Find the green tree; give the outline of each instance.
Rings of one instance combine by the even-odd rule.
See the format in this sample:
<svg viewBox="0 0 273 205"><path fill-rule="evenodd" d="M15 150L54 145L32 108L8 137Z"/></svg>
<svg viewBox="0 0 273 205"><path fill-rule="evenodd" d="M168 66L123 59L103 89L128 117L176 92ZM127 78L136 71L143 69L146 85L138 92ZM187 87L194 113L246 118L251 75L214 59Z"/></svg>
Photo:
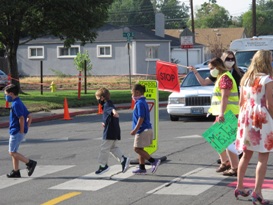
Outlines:
<svg viewBox="0 0 273 205"><path fill-rule="evenodd" d="M155 18L155 10L154 6L150 0L114 0L114 2L113 3L109 9L109 15L108 22L114 25L125 26L140 26L152 29L154 28Z"/></svg>
<svg viewBox="0 0 273 205"><path fill-rule="evenodd" d="M133 3L134 12L131 11L128 17L128 21L129 25L136 26L141 26L150 29L154 29L155 25L155 14L153 6L150 0L134 0Z"/></svg>
<svg viewBox="0 0 273 205"><path fill-rule="evenodd" d="M231 18L228 11L223 7L222 7L217 4L216 5L216 0L210 0L209 3L205 2L201 5L201 8L197 10L195 20L195 27L198 28L206 28L229 27L232 23ZM189 21L188 25L190 26L191 24Z"/></svg>
<svg viewBox="0 0 273 205"><path fill-rule="evenodd" d="M242 16L242 24L245 29L245 32L247 36L252 36L252 11L249 11L245 12ZM257 14L256 15L257 17Z"/></svg>
<svg viewBox="0 0 273 205"><path fill-rule="evenodd" d="M267 1L263 0L261 0L257 2L256 9L256 34L257 36L262 35L272 35L273 33L272 29L273 19L273 1L271 0ZM252 19L252 11L250 7L250 10L246 12L242 15L242 24L244 28L245 26L247 36L252 36L252 24L253 26Z"/></svg>
<svg viewBox="0 0 273 205"><path fill-rule="evenodd" d="M232 16L231 22L233 23L228 27L243 27L242 22L242 15L240 16Z"/></svg>
<svg viewBox="0 0 273 205"><path fill-rule="evenodd" d="M114 25L125 26L142 26L147 28L154 29L155 15L156 12L160 12L164 14L166 19L166 23L165 28L181 28L186 25L189 17L189 7L185 3L181 3L177 0L115 0L109 9L109 17L108 22Z"/></svg>
<svg viewBox="0 0 273 205"><path fill-rule="evenodd" d="M66 47L68 47L77 41L81 41L83 45L88 41L93 41L96 37L96 33L94 29L101 27L108 16L107 10L109 6L114 0L101 0L97 1L91 0L41 0L38 1L34 0L0 0L0 26L1 31L0 36L0 41L3 45L7 54L8 60L8 69L13 79L19 79L16 56L21 36L28 37L27 41L46 35L53 35L63 40ZM20 83L16 80L12 80L12 83L17 84L20 88Z"/></svg>
<svg viewBox="0 0 273 205"><path fill-rule="evenodd" d="M165 16L165 22L166 20L165 28L170 29L177 29L182 28L187 25L186 24L189 19L189 13L188 15L189 9L189 8L184 2L180 3L180 1L176 0L162 0L158 2L157 6L158 10L164 14Z"/></svg>
<svg viewBox="0 0 273 205"><path fill-rule="evenodd" d="M75 65L77 70L79 71L83 71L84 70L85 62L86 60L86 70L88 71L92 69L92 66L91 61L89 57L88 51L87 50L83 53L77 53L77 55L74 59L74 65Z"/></svg>
<svg viewBox="0 0 273 205"><path fill-rule="evenodd" d="M134 0L115 0L110 7L108 11L109 15L108 22L114 25L123 26L128 25L129 20L128 19L130 12L134 12L133 1Z"/></svg>

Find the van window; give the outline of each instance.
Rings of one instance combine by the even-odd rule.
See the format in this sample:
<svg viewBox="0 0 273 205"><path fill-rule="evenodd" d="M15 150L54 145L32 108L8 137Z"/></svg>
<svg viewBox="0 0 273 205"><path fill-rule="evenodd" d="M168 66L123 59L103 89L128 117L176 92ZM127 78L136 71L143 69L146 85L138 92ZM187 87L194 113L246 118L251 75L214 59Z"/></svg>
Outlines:
<svg viewBox="0 0 273 205"><path fill-rule="evenodd" d="M249 67L249 66L251 62L251 60L256 52L257 51L244 51L240 52L236 52L235 55L238 67Z"/></svg>
<svg viewBox="0 0 273 205"><path fill-rule="evenodd" d="M248 68L254 55L257 51L237 51L235 54L236 59L238 67L244 67ZM273 52L272 49L271 52Z"/></svg>

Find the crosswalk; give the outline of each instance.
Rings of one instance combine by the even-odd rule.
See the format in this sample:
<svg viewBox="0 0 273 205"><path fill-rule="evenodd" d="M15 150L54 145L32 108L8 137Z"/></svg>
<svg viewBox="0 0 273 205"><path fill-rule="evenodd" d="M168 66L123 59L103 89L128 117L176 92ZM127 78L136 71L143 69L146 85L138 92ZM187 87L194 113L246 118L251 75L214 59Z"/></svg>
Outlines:
<svg viewBox="0 0 273 205"><path fill-rule="evenodd" d="M200 167L180 176L173 179L168 182L161 185L151 190L147 191L147 194L166 195L179 195L196 196L206 191L219 183L228 177L216 174L214 169L210 167ZM93 172L67 181L47 188L53 190L63 190L86 191L97 191L131 177L133 176L132 171L136 167L131 165L126 173L121 173L121 165L113 165L108 172L101 175L97 175ZM27 177L27 170L21 170L21 174L22 178L15 178L17 179L8 178L4 175L0 176L0 190L41 177L59 172L65 170L72 168L75 165L37 165L35 173L32 177ZM263 192L264 197L270 200L273 200L273 186L267 187ZM228 186L234 187L236 183L236 178L234 178L234 182ZM147 170L151 168L150 166L146 166ZM266 183L272 184L271 180Z"/></svg>
<svg viewBox="0 0 273 205"><path fill-rule="evenodd" d="M35 177L29 177L27 176L27 172L25 169L21 170L20 169L21 177L22 178L7 178L6 175L4 175L0 176L0 190L14 185L29 181L33 179L37 178L57 172L70 168L74 167L74 165L64 166L59 166L43 165L39 165L41 166L36 166L35 173Z"/></svg>
<svg viewBox="0 0 273 205"><path fill-rule="evenodd" d="M227 177L225 177L220 175L215 177L215 171L211 168L199 168L192 171L172 180L168 183L162 185L154 189L147 192L149 194L159 194L182 195L197 195L207 190L221 181ZM109 171L101 175L97 175L93 172L51 187L48 189L57 190L64 190L87 191L97 191L106 187L114 184L133 176L132 170L135 169L135 166L131 166L126 173L122 173L120 164L111 166ZM22 178L18 178L14 179L8 178L4 175L0 177L0 190L17 184L29 181L36 178L42 177L46 175L51 174L68 169L74 167L73 165L64 166L50 165L40 165L36 167L35 174L31 177L27 177L27 170L21 170ZM152 166L146 165L148 171Z"/></svg>
<svg viewBox="0 0 273 205"><path fill-rule="evenodd" d="M121 166L119 165L113 165L115 166L111 166L110 170L105 173L101 175L97 175L93 172L89 174L83 176L66 182L52 187L50 189L72 190L85 191L96 191L111 185L125 179L130 177L133 175L131 170L132 168L131 166L126 173L122 173L121 170Z"/></svg>
<svg viewBox="0 0 273 205"><path fill-rule="evenodd" d="M181 176L181 177L173 179L173 180L158 187L146 193L150 194L153 193L153 194L168 195L198 195L204 192L220 182L224 179L228 177L221 175L219 175L215 176L215 170L211 168L198 168Z"/></svg>

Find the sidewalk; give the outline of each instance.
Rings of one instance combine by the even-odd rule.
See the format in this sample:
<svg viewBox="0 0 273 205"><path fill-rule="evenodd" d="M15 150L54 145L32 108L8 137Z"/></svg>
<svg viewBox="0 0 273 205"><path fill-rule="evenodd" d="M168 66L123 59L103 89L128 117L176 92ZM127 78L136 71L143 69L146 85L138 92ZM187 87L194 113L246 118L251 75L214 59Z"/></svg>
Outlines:
<svg viewBox="0 0 273 205"><path fill-rule="evenodd" d="M55 109L57 110L52 110L48 112L46 111L35 112L31 113L33 120L32 118L32 123L47 121L52 120L60 119L64 118L64 109ZM98 113L98 106L87 106L89 107L69 108L68 109L70 118L71 117L78 115L89 114ZM0 117L0 128L7 128L9 125L9 116L2 116L4 117ZM121 104L117 104L115 105L118 110L121 109L130 109L131 107L131 103L125 103ZM165 101L163 102L159 102L159 107L165 107L167 106L167 102Z"/></svg>

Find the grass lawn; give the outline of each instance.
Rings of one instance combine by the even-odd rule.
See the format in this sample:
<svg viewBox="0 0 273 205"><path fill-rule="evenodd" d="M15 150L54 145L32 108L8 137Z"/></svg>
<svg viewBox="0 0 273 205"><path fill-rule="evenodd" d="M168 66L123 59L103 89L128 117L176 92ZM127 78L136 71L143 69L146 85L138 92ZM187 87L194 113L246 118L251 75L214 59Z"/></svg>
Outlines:
<svg viewBox="0 0 273 205"><path fill-rule="evenodd" d="M63 108L64 98L66 98L68 102L68 107L80 107L84 106L97 105L97 102L94 95L97 89L101 87L105 87L110 90L111 95L111 99L115 104L122 103L131 103L131 94L129 81L133 85L140 80L155 80L155 76L133 76L130 80L128 76L87 76L86 87L87 92L85 95L84 89L85 91L84 82L86 81L82 81L81 89L82 88L81 94L78 100L78 85L79 79L76 77L70 77L72 76L65 77L55 76L57 77L50 76L52 77L43 77L43 94L41 94L41 85L39 77L26 77L20 78L20 84L22 89L25 94L20 94L19 96L27 107L30 112L44 111L48 111L54 109L58 109ZM4 108L6 104L3 93L3 96L0 100L0 116L8 115L9 110ZM170 92L164 91L159 91L159 101L167 101L169 96ZM56 92L51 92L49 87L52 81L56 84L57 89Z"/></svg>

